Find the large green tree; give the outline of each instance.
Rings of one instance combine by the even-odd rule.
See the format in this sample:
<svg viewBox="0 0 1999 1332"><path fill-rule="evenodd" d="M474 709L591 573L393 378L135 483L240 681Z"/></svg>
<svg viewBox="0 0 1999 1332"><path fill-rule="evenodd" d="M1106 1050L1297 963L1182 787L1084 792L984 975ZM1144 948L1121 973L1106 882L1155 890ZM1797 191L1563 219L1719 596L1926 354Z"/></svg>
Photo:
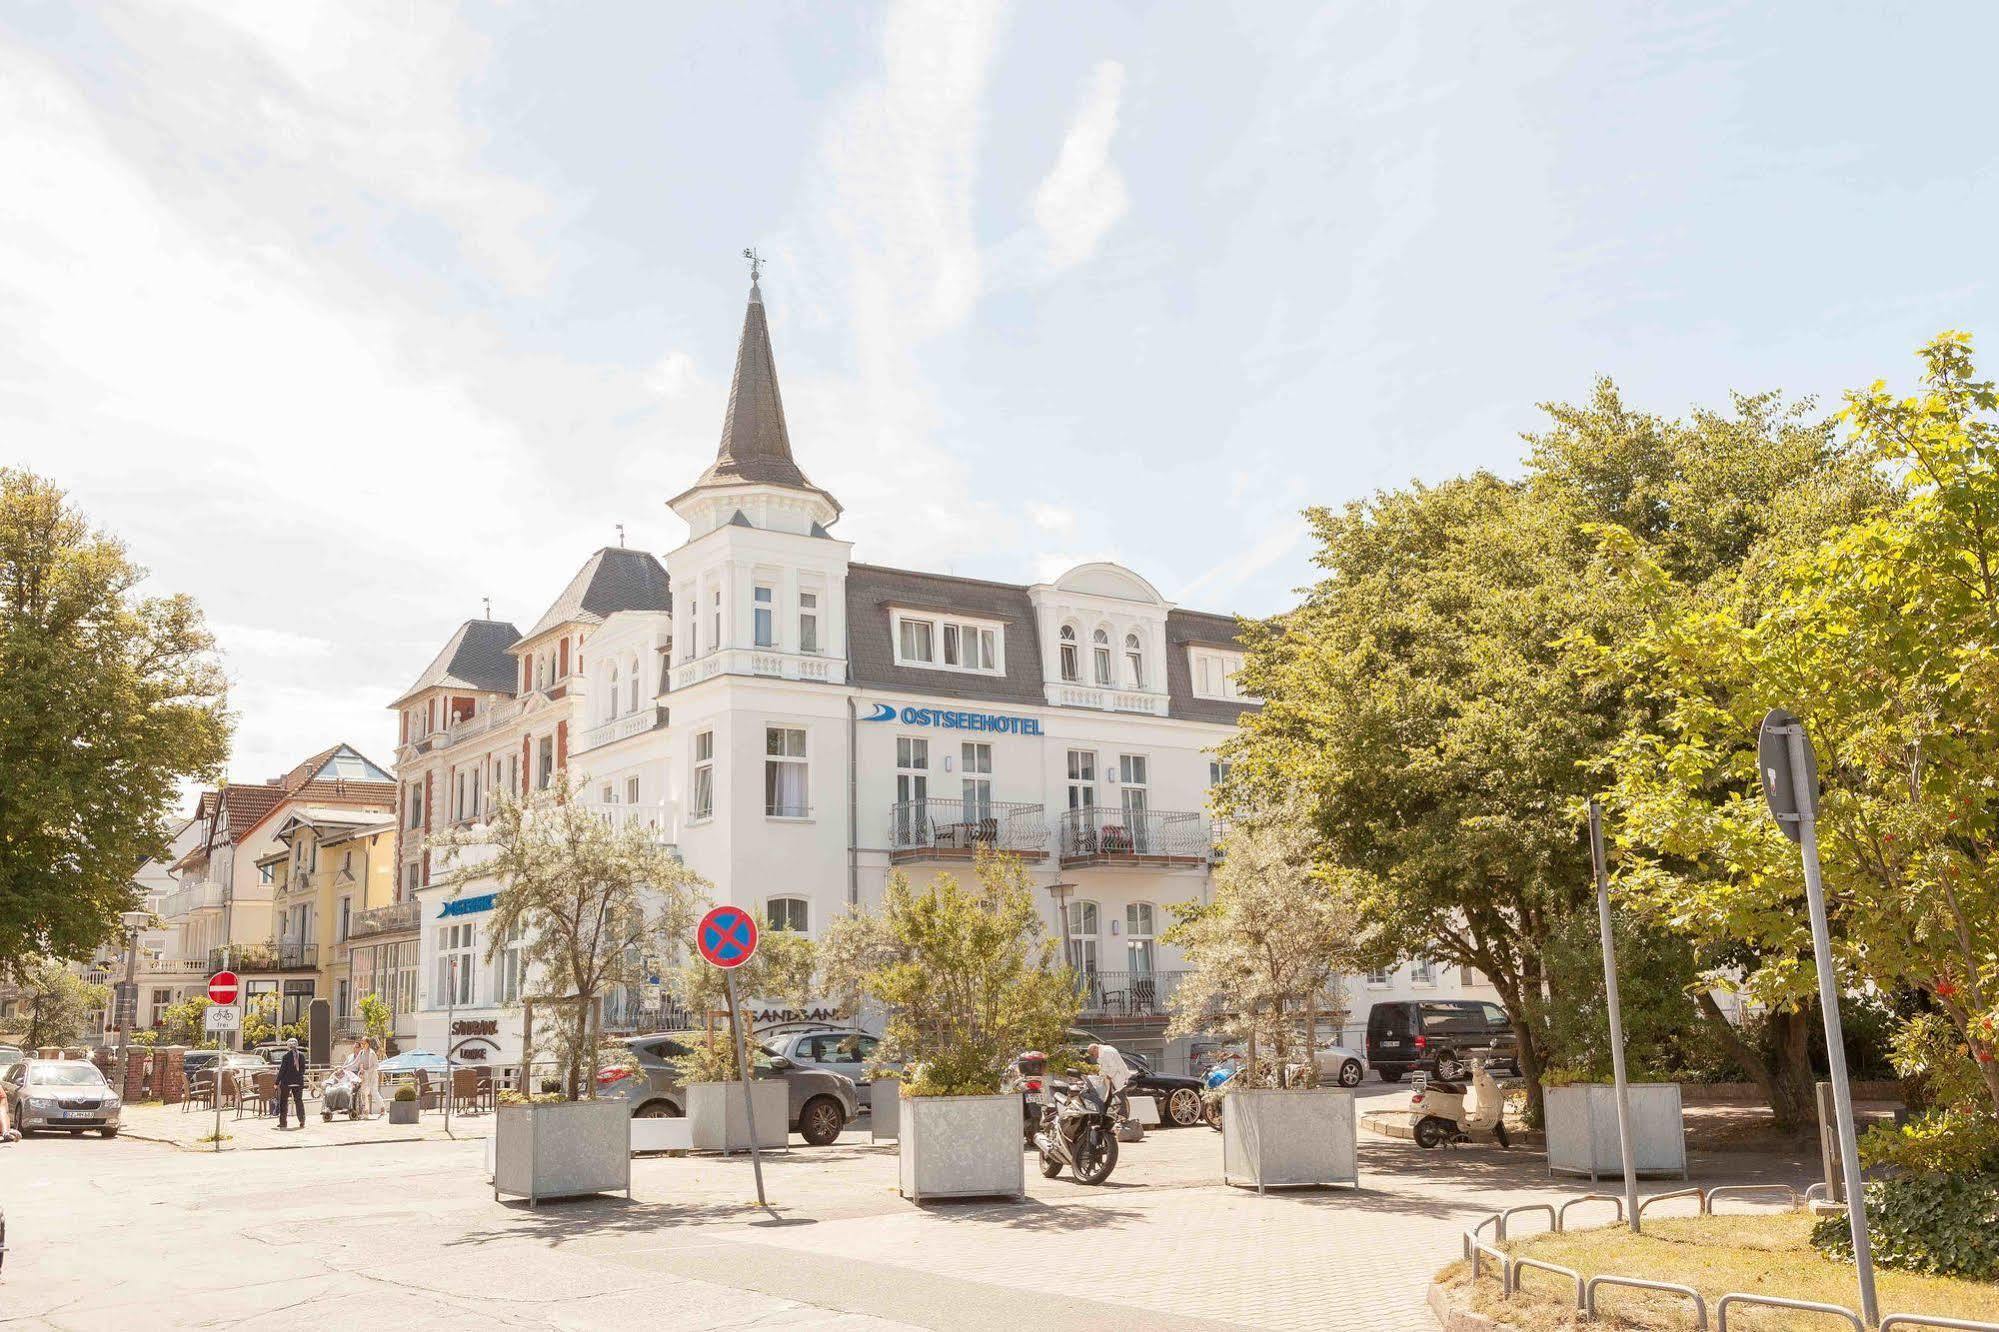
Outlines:
<svg viewBox="0 0 1999 1332"><path fill-rule="evenodd" d="M119 930L119 913L136 906L130 876L145 859L162 851L168 815L184 781L212 779L224 763L229 733L224 680L198 606L186 596L143 597L135 591L145 575L114 538L93 528L55 485L30 472L0 467L0 969L36 956L81 957Z"/></svg>
<svg viewBox="0 0 1999 1332"><path fill-rule="evenodd" d="M1817 747L1824 793L1819 836L1837 961L1846 986L1925 995L1952 1025L1994 1112L1999 1112L1999 579L1999 396L1975 374L1967 337L1949 333L1925 347L1922 389L1903 398L1878 385L1849 396L1847 413L1864 456L1901 480L1901 500L1769 569L1691 599L1644 551L1619 544L1629 586L1663 606L1654 627L1611 651L1620 673L1652 698L1659 725L1631 735L1618 753L1616 794L1628 859L1620 878L1625 892L1697 938L1747 940L1759 950L1745 981L1757 998L1782 1007L1814 985L1799 856L1765 812L1754 756L1755 727L1768 708L1782 704L1801 715Z"/></svg>
<svg viewBox="0 0 1999 1332"><path fill-rule="evenodd" d="M1230 746L1235 767L1223 805L1249 808L1300 793L1315 811L1329 864L1362 875L1362 910L1396 952L1480 969L1500 992L1520 1039L1521 1063L1534 1084L1551 1053L1534 1005L1546 975L1544 947L1567 916L1588 909L1592 884L1581 816L1601 763L1636 718L1637 703L1564 643L1580 633L1611 641L1641 627L1650 608L1613 594L1596 529L1616 526L1692 586L1755 558L1761 546L1794 528L1817 531L1869 486L1825 421L1772 395L1735 398L1732 411L1670 420L1630 408L1606 380L1583 405L1548 405L1549 428L1531 437L1525 476L1513 481L1486 473L1377 495L1339 510L1309 510L1322 577L1296 611L1250 628L1244 687L1266 701Z"/></svg>

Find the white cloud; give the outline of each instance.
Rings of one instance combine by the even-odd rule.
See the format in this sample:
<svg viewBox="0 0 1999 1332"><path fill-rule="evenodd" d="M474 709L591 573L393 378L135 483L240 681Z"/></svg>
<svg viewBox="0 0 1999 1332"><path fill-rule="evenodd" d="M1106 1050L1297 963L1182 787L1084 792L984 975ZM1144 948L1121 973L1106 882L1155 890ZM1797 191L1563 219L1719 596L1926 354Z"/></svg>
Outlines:
<svg viewBox="0 0 1999 1332"><path fill-rule="evenodd" d="M214 623L211 627L223 652L232 657L250 656L292 660L327 656L336 646L328 639L269 627L228 623Z"/></svg>
<svg viewBox="0 0 1999 1332"><path fill-rule="evenodd" d="M677 350L669 352L656 363L647 380L648 386L661 397L676 398L685 396L695 385L697 378L695 362L689 353Z"/></svg>
<svg viewBox="0 0 1999 1332"><path fill-rule="evenodd" d="M1306 538L1309 528L1302 518L1292 518L1271 524L1248 549L1216 564L1181 588L1173 600L1196 609L1205 609L1205 601L1226 598L1258 575L1273 567L1292 553Z"/></svg>
<svg viewBox="0 0 1999 1332"><path fill-rule="evenodd" d="M1054 166L1035 191L1032 210L1045 238L1050 263L1058 272L1090 258L1105 235L1128 210L1127 187L1109 154L1117 126L1125 73L1122 63L1104 60L1094 68L1082 101L1065 135Z"/></svg>
<svg viewBox="0 0 1999 1332"><path fill-rule="evenodd" d="M1064 533L1074 530L1077 520L1076 514L1071 509L1039 502L1034 502L1029 505L1028 511L1031 522L1042 531L1052 533Z"/></svg>

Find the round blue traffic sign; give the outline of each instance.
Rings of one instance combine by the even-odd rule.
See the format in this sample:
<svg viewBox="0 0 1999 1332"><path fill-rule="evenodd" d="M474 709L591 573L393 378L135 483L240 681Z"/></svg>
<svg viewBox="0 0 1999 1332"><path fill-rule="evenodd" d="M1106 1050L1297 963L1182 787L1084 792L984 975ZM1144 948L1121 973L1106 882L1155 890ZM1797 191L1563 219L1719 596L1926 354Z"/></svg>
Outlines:
<svg viewBox="0 0 1999 1332"><path fill-rule="evenodd" d="M741 966L754 956L758 943L758 930L754 918L740 907L725 905L712 908L702 919L696 929L697 949L704 960L719 968L730 969Z"/></svg>

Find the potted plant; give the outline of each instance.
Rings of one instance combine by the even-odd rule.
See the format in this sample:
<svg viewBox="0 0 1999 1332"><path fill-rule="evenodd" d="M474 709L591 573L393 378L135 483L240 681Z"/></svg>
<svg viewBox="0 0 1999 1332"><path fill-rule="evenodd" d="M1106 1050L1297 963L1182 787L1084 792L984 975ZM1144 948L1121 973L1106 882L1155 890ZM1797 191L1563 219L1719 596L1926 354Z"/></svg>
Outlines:
<svg viewBox="0 0 1999 1332"><path fill-rule="evenodd" d="M397 1087L389 1106L388 1120L392 1125L414 1125L418 1123L420 1110L418 1089L413 1083L405 1082Z"/></svg>
<svg viewBox="0 0 1999 1332"><path fill-rule="evenodd" d="M684 1090L691 1149L727 1153L747 1150L751 1144L741 1071L737 1065L735 1035L725 1023L713 1027L673 1064ZM735 970L735 991L747 1003L748 996L779 1003L803 1004L810 993L815 952L811 939L800 933L773 929L759 912L759 943L755 956ZM789 1089L783 1078L769 1075L776 1070L750 1030L741 1035L754 1069L749 1088L759 1148L784 1148L789 1142ZM724 1012L727 1004L724 972L694 957L682 966L678 989L690 1011Z"/></svg>
<svg viewBox="0 0 1999 1332"><path fill-rule="evenodd" d="M511 941L518 941L526 989L556 1015L532 1034L552 1045L565 1069L560 1099L514 1098L495 1115L493 1187L496 1195L524 1196L534 1206L540 1199L630 1188L630 1101L596 1100L602 997L616 989L638 989L650 979L646 958L675 957L692 929L701 881L642 821L613 821L577 799L578 791L566 778L524 801L503 794L486 824L451 830L431 840L444 866L441 881L460 891L478 881L498 884L486 926L488 963ZM477 863L459 867L456 853L473 847L483 852Z"/></svg>
<svg viewBox="0 0 1999 1332"><path fill-rule="evenodd" d="M1616 1088L1611 1082L1556 1068L1543 1077L1544 1122L1550 1173L1587 1175L1594 1183L1601 1174L1618 1175L1623 1170L1617 1117ZM1635 1169L1640 1174L1688 1175L1681 1087L1675 1082L1635 1082L1628 1084L1629 1122Z"/></svg>
<svg viewBox="0 0 1999 1332"><path fill-rule="evenodd" d="M976 1196L1020 1197L1026 1192L1020 1098L1000 1091L1001 1068L1023 1050L1055 1047L1080 1007L1073 975L1058 964L1054 945L1045 938L1024 869L1016 858L981 851L969 886L945 874L918 890L900 873L890 876L880 914L856 913L836 923L821 943L822 963L832 993L874 1001L890 1013L878 1057L905 1064L898 1113L899 1188L911 1201Z"/></svg>
<svg viewBox="0 0 1999 1332"><path fill-rule="evenodd" d="M1211 902L1175 908L1176 922L1163 938L1184 948L1191 970L1176 992L1170 1031L1177 1035L1218 1034L1242 1043L1247 1057L1221 1099L1224 1181L1254 1184L1260 1193L1270 1186L1357 1184L1357 1112L1351 1089L1317 1087L1316 1053L1321 1012L1344 1009L1338 976L1361 968L1363 932L1357 905L1358 884L1323 861L1316 833L1301 806L1288 803L1240 811L1226 840Z"/></svg>

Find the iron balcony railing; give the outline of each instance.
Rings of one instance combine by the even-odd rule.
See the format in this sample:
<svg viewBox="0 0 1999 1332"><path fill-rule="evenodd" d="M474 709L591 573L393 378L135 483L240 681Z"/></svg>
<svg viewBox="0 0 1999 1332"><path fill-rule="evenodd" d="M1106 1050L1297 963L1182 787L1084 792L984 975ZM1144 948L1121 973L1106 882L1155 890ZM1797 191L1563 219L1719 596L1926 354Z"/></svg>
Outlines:
<svg viewBox="0 0 1999 1332"><path fill-rule="evenodd" d="M892 805L889 830L890 850L900 853L931 852L971 854L981 849L1021 853L1045 853L1049 833L1041 803L1001 802L971 798L932 798L899 802Z"/></svg>
<svg viewBox="0 0 1999 1332"><path fill-rule="evenodd" d="M1078 975L1083 1017L1111 1017L1149 1018L1167 1016L1178 985L1187 973L1183 971L1086 971Z"/></svg>
<svg viewBox="0 0 1999 1332"><path fill-rule="evenodd" d="M1206 860L1212 842L1205 816L1199 812L1125 809L1090 806L1063 812L1058 823L1060 859L1065 863L1080 861L1138 861L1168 859Z"/></svg>
<svg viewBox="0 0 1999 1332"><path fill-rule="evenodd" d="M615 991L605 998L603 1014L604 1030L608 1032L641 1034L662 1031L683 1031L697 1026L695 1015L671 998L650 1000L629 991Z"/></svg>
<svg viewBox="0 0 1999 1332"><path fill-rule="evenodd" d="M283 940L251 945L235 945L211 949L208 956L208 968L211 973L227 967L237 972L248 972L318 968L318 945L291 940Z"/></svg>

